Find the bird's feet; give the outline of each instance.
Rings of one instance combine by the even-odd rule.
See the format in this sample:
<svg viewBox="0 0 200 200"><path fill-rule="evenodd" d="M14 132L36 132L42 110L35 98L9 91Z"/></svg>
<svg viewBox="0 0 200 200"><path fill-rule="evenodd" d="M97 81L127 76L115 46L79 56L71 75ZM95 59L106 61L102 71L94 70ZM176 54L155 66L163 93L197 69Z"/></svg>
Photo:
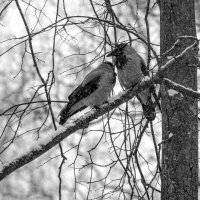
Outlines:
<svg viewBox="0 0 200 200"><path fill-rule="evenodd" d="M143 111L143 113L147 120L152 121L155 119L156 115L155 109L153 105L142 105Z"/></svg>

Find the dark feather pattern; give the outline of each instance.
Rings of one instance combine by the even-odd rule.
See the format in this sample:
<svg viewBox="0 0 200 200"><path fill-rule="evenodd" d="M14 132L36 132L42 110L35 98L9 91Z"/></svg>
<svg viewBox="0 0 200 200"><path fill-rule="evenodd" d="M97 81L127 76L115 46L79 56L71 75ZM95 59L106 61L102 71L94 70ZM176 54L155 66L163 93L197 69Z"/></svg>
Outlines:
<svg viewBox="0 0 200 200"><path fill-rule="evenodd" d="M126 56L122 54L123 55L116 56L117 60L116 58L116 66L118 69L122 69L126 64L128 60Z"/></svg>
<svg viewBox="0 0 200 200"><path fill-rule="evenodd" d="M88 106L84 106L80 108L80 109L75 111L75 112L68 114L69 111L72 105L71 105L68 103L66 108L63 109L60 114L60 119L59 124L62 125L68 120L68 118L77 113L81 111L87 107Z"/></svg>
<svg viewBox="0 0 200 200"><path fill-rule="evenodd" d="M82 85L82 84L77 87L69 96L69 98L68 96L69 101L74 101L75 99L75 103L88 96L96 90L98 86L98 84L100 80L101 76L98 76L96 77L89 82L83 86Z"/></svg>
<svg viewBox="0 0 200 200"><path fill-rule="evenodd" d="M81 111L87 107L88 106L84 106L77 110L73 112L70 112L71 107L77 103L81 100L85 98L95 91L98 87L98 84L100 80L101 76L98 76L96 77L86 84L84 86L81 84L70 94L68 98L69 102L61 111L60 114L60 120L59 124L62 125L66 122L68 118L77 113Z"/></svg>

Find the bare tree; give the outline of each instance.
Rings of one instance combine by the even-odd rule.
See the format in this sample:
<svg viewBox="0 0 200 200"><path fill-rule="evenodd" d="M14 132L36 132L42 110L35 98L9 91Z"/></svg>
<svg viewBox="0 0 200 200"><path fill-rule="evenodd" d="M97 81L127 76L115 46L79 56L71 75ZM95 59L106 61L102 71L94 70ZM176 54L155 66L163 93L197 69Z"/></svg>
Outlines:
<svg viewBox="0 0 200 200"><path fill-rule="evenodd" d="M1 72L1 105L0 114L1 120L0 149L1 169L0 174L2 198L17 199L67 199L91 199L153 199L166 198L166 193L174 195L175 191L179 191L179 198L184 197L186 190L191 198L197 196L197 141L197 101L200 97L196 85L197 55L199 42L194 29L195 22L193 4L190 4L191 18L182 18L183 24L175 23L173 31L169 30L172 26L168 20L168 14L176 14L172 20L179 19L179 12L170 13L168 8L164 7L164 1L112 1L108 0L96 1L48 1L4 0L1 4L0 15L2 19L0 26L4 27L0 40ZM117 42L130 42L145 60L151 76L150 80L143 81L135 87L123 92L117 84L113 92L113 98L100 109L85 110L75 116L62 127L58 127L58 114L60 110L67 101L67 96L91 69L106 59L106 54L114 47ZM147 121L143 115L141 107L135 96L140 92L152 85L156 86L157 97L161 97L159 90L161 84L162 104L162 113L157 108L157 117L153 122ZM180 170L174 177L174 169L168 164L178 165L182 170L183 162L186 163L186 172ZM169 4L178 10L185 7L184 3L176 1ZM159 11L159 7L161 11L161 40L159 40ZM179 184L183 174L195 179L184 179L183 184ZM165 91L177 91L172 96L168 96ZM180 149L186 150L182 160ZM174 112L169 109L171 100L173 104ZM185 108L181 122L176 120L181 115ZM161 122L163 126L163 138L161 138ZM171 68L177 72L174 78ZM161 41L161 54L159 55L159 45ZM183 8L183 14L187 16L187 12ZM191 195L192 189L192 183L195 190ZM177 35L176 26L180 28ZM23 194L21 194L19 187L23 189ZM162 151L162 167L161 164L161 149ZM170 110L170 116L165 113ZM191 176L187 175L190 169Z"/></svg>

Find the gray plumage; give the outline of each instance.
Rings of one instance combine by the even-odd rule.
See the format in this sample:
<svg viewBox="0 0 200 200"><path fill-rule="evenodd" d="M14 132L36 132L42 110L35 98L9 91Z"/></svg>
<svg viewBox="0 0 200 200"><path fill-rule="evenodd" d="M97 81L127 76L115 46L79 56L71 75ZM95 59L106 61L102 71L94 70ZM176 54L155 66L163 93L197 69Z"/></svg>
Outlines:
<svg viewBox="0 0 200 200"><path fill-rule="evenodd" d="M111 92L112 91L116 81L116 75L114 71L114 67L112 63L108 62L104 62L99 66L95 69L90 72L84 79L82 83L70 94L68 98L69 102L68 103L61 111L59 115L60 115L60 120L59 124L63 125L68 119L70 117L73 115L89 106L92 107L99 107L104 103L106 102Z"/></svg>
<svg viewBox="0 0 200 200"><path fill-rule="evenodd" d="M135 49L130 46L126 43L120 43L122 44L117 44L114 50L106 56L115 56L115 64L117 68L118 74L119 84L120 82L121 87L127 89L136 85L141 82L142 78L145 76L149 76L149 74L144 61L140 55L135 51ZM137 96L139 100L142 105L143 111L146 118L151 121L155 119L155 110L151 97L151 91L150 93L151 88L148 88L137 95Z"/></svg>

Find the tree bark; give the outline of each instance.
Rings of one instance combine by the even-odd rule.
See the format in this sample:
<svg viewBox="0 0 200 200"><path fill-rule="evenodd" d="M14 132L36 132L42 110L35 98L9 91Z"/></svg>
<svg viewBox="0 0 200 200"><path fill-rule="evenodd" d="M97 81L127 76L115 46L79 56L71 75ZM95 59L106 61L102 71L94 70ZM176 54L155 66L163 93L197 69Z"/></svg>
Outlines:
<svg viewBox="0 0 200 200"><path fill-rule="evenodd" d="M164 82L161 87L162 101L162 114L163 138L162 149L161 196L161 200L181 200L185 199L198 200L198 123L197 112L198 114L197 100L181 93L171 93L172 91ZM176 45L174 45L179 36L196 36L194 0L160 0L160 21L161 25L160 30L161 46L162 64L166 62L169 56L176 56L184 49L196 41L191 38L182 37ZM164 74L165 77L184 86L197 90L197 60L196 56L198 51L197 48L189 52L182 60L177 62L169 69ZM166 53L166 52L174 46L173 50Z"/></svg>

